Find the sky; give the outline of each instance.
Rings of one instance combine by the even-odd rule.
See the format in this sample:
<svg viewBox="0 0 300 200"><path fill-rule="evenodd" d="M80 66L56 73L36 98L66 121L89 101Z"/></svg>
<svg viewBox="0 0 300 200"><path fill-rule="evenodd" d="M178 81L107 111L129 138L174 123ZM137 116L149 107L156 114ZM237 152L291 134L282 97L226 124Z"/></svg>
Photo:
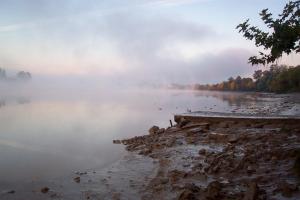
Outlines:
<svg viewBox="0 0 300 200"><path fill-rule="evenodd" d="M251 24L264 28L263 24L260 20L258 14L262 9L267 8L276 15L280 12L287 1L280 0L153 0L22 0L0 0L0 67L12 72L20 70L30 71L34 77L58 77L62 78L79 77L83 79L94 79L109 82L128 82L140 84L185 83L212 83L224 80L231 76L249 76L261 66L253 67L247 63L248 57L256 54L258 50L252 42L244 39L235 28L240 23L249 18ZM299 64L299 56L292 55L281 59L279 63L292 65Z"/></svg>

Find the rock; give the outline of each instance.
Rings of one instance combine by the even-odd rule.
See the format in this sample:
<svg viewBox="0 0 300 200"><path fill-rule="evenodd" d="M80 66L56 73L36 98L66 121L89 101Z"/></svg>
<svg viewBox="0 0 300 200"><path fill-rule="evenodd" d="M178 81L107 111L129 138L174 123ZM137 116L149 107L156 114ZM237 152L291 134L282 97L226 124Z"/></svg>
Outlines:
<svg viewBox="0 0 300 200"><path fill-rule="evenodd" d="M42 187L40 191L43 193L47 193L50 189L47 187L43 187L43 189Z"/></svg>
<svg viewBox="0 0 300 200"><path fill-rule="evenodd" d="M121 144L121 141L119 140L113 140L113 143L116 144Z"/></svg>
<svg viewBox="0 0 300 200"><path fill-rule="evenodd" d="M152 151L151 149L150 149L144 149L140 151L139 154L142 155L148 155L153 152Z"/></svg>
<svg viewBox="0 0 300 200"><path fill-rule="evenodd" d="M76 183L80 183L80 177L76 177L73 179Z"/></svg>
<svg viewBox="0 0 300 200"><path fill-rule="evenodd" d="M183 171L175 170L171 170L173 171L168 172L168 176L170 180L171 184L174 184L175 183L186 176L186 173Z"/></svg>
<svg viewBox="0 0 300 200"><path fill-rule="evenodd" d="M165 132L165 128L160 128L157 132L157 134L163 134Z"/></svg>
<svg viewBox="0 0 300 200"><path fill-rule="evenodd" d="M271 161L275 162L279 159L275 156L272 156L271 159Z"/></svg>
<svg viewBox="0 0 300 200"><path fill-rule="evenodd" d="M176 121L177 123L176 127L177 126L179 128L181 128L189 123L190 121L182 117L182 119L181 117L179 121Z"/></svg>
<svg viewBox="0 0 300 200"><path fill-rule="evenodd" d="M10 194L14 194L15 192L15 190L11 190L6 193Z"/></svg>
<svg viewBox="0 0 300 200"><path fill-rule="evenodd" d="M236 143L239 139L239 137L238 136L234 134L235 135L230 135L228 139L228 142L231 143Z"/></svg>
<svg viewBox="0 0 300 200"><path fill-rule="evenodd" d="M250 182L248 186L248 188L246 192L245 193L243 200L256 200L258 197L258 190L259 190L257 185L256 182Z"/></svg>
<svg viewBox="0 0 300 200"><path fill-rule="evenodd" d="M168 147L172 147L176 142L176 138L174 137L172 137L168 139L166 143L167 148Z"/></svg>
<svg viewBox="0 0 300 200"><path fill-rule="evenodd" d="M179 195L178 200L197 200L196 195L191 191L187 189L185 190Z"/></svg>
<svg viewBox="0 0 300 200"><path fill-rule="evenodd" d="M265 125L261 123L259 124L253 124L252 127L255 128L263 128L264 126Z"/></svg>
<svg viewBox="0 0 300 200"><path fill-rule="evenodd" d="M227 142L228 138L228 135L227 134L217 133L209 133L208 136L209 140L214 140L215 142L219 142L223 143Z"/></svg>
<svg viewBox="0 0 300 200"><path fill-rule="evenodd" d="M254 173L256 171L253 167L249 165L247 168L247 173L250 174Z"/></svg>
<svg viewBox="0 0 300 200"><path fill-rule="evenodd" d="M191 129L185 132L185 136L188 137L198 136L201 135L206 132L204 129L200 128L193 128L195 129Z"/></svg>
<svg viewBox="0 0 300 200"><path fill-rule="evenodd" d="M149 129L149 134L152 135L156 135L160 129L158 126L154 126Z"/></svg>
<svg viewBox="0 0 300 200"><path fill-rule="evenodd" d="M221 199L220 196L221 189L221 185L218 181L214 181L212 182L207 186L206 191L206 197L207 199L216 200Z"/></svg>
<svg viewBox="0 0 300 200"><path fill-rule="evenodd" d="M204 132L208 130L209 130L210 126L210 124L208 123L204 123L204 122L202 123L189 123L182 128L187 129L192 129L192 128L196 130L198 129L201 131L199 132Z"/></svg>
<svg viewBox="0 0 300 200"><path fill-rule="evenodd" d="M121 198L121 194L119 193L114 192L112 195L112 200L120 200Z"/></svg>
<svg viewBox="0 0 300 200"><path fill-rule="evenodd" d="M185 140L187 144L195 144L198 140L198 138L196 137L186 137Z"/></svg>
<svg viewBox="0 0 300 200"><path fill-rule="evenodd" d="M167 184L169 181L169 179L167 178L160 178L160 183L163 184Z"/></svg>
<svg viewBox="0 0 300 200"><path fill-rule="evenodd" d="M288 198L292 197L294 192L298 190L297 186L294 184L287 183L286 181L282 181L281 184L280 182L276 190L281 192L281 193L284 197L288 197Z"/></svg>
<svg viewBox="0 0 300 200"><path fill-rule="evenodd" d="M179 195L178 200L197 200L199 195L199 193L201 190L199 187L194 184L186 184L184 188L184 191Z"/></svg>
<svg viewBox="0 0 300 200"><path fill-rule="evenodd" d="M298 150L294 151L293 153L295 156L296 157L294 163L293 170L298 177L300 177L300 151Z"/></svg>
<svg viewBox="0 0 300 200"><path fill-rule="evenodd" d="M229 124L226 122L220 122L218 126L218 127L223 128L229 128Z"/></svg>
<svg viewBox="0 0 300 200"><path fill-rule="evenodd" d="M200 155L205 155L206 153L206 149L200 149L198 153Z"/></svg>
<svg viewBox="0 0 300 200"><path fill-rule="evenodd" d="M79 171L74 173L81 176L82 175L86 175L88 173L86 172L81 172Z"/></svg>

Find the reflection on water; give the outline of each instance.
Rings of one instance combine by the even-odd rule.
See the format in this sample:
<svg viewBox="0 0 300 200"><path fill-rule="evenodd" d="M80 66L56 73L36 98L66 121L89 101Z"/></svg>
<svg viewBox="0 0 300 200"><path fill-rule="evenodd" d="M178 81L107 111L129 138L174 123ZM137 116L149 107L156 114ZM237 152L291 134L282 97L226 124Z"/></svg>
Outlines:
<svg viewBox="0 0 300 200"><path fill-rule="evenodd" d="M254 105L260 105L259 102L264 102L261 96L248 93L201 92L171 91L121 91L119 92L90 92L79 95L64 93L57 95L49 94L32 95L28 97L2 97L0 101L0 188L1 183L20 180L42 179L52 177L57 177L76 170L93 169L100 168L113 162L122 157L123 149L122 145L112 145L112 139L123 138L145 134L150 126L155 124L161 126L168 126L169 120L173 118L172 114L185 112L188 108L193 111L204 110L231 112L233 108Z"/></svg>

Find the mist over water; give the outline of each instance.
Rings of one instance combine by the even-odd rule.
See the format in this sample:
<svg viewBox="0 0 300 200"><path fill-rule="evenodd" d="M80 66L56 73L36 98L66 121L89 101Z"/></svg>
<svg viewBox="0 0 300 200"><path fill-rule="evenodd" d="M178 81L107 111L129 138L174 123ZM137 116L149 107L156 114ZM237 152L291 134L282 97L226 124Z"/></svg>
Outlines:
<svg viewBox="0 0 300 200"><path fill-rule="evenodd" d="M139 87L108 87L104 85L90 84L87 88L87 82L75 85L66 83L59 86L59 81L46 84L37 84L33 81L28 83L11 85L7 84L1 84L0 105L0 179L3 183L7 182L37 180L62 176L78 170L97 169L108 165L121 158L125 152L123 146L112 144L112 140L147 134L149 128L153 125L164 127L169 126L169 120L173 118L173 114L187 112L187 110L196 111L200 110L229 112L236 107L247 107L257 101L257 95L249 93L235 93L198 91L181 91L143 88Z"/></svg>

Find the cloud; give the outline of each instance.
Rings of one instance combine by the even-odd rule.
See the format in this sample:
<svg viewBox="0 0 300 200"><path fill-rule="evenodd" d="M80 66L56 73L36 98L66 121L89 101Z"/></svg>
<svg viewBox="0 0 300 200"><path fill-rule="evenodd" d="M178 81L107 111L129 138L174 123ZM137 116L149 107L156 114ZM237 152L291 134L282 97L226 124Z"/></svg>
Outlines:
<svg viewBox="0 0 300 200"><path fill-rule="evenodd" d="M90 10L82 13L43 19L34 23L17 24L16 26L0 27L0 31L13 31L26 29L26 34L20 34L24 31L20 31L18 37L8 36L3 45L1 56L7 62L29 67L25 69L34 73L57 74L83 74L89 76L96 76L112 80L119 79L136 82L161 83L182 82L180 83L199 82L203 83L223 80L233 75L250 73L251 69L246 62L251 53L243 49L228 49L219 44L227 38L218 33L211 26L201 23L196 23L180 17L175 14L167 14L161 15L152 8L146 6L149 1L143 1L139 3L132 2L132 6L122 5L114 9L106 8ZM181 3L181 1L150 1L158 3L163 2Z"/></svg>
<svg viewBox="0 0 300 200"><path fill-rule="evenodd" d="M155 59L164 47L171 46L177 42L188 42L192 41L195 43L210 38L214 37L218 34L209 26L196 24L179 19L174 19L158 17L150 17L127 13L120 13L115 15L109 16L105 19L105 28L100 31L105 33L105 36L110 38L117 44L119 49L128 59L141 60L141 63L146 62L151 62L151 59Z"/></svg>
<svg viewBox="0 0 300 200"><path fill-rule="evenodd" d="M149 63L149 65L143 67L130 72L131 76L135 77L139 82L148 83L166 84L171 83L213 83L225 80L232 76L250 76L256 68L248 64L247 61L248 57L252 54L248 50L239 48L232 49L225 49L219 52L215 53L210 53L194 58L193 60L185 61L179 58L177 59L165 59L157 60L153 63Z"/></svg>

